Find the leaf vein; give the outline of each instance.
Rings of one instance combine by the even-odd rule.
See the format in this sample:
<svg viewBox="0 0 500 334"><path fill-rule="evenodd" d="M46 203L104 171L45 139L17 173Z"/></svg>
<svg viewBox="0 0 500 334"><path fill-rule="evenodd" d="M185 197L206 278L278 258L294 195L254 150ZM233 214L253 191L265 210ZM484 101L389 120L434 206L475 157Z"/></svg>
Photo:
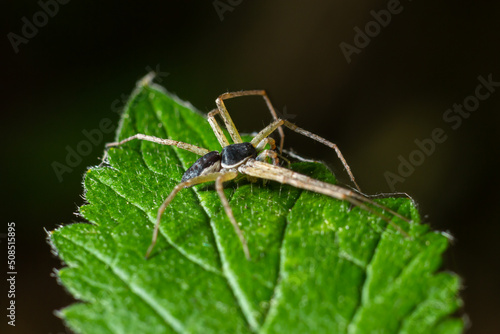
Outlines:
<svg viewBox="0 0 500 334"><path fill-rule="evenodd" d="M363 301L364 297L367 293L367 289L369 289L367 282L369 279L369 274L368 269L372 264L374 258L381 241L383 235L379 235L379 237L374 247L369 261L364 269L365 275L361 289L360 298L356 309L353 313L353 315L349 321L348 325L346 327L346 333L353 332L349 329L353 326L353 322L356 318L358 314L362 309L364 305ZM386 230L385 228L383 234Z"/></svg>
<svg viewBox="0 0 500 334"><path fill-rule="evenodd" d="M181 323L181 322L174 318L171 314L155 301L155 297L150 296L148 292L143 289L142 290L140 285L136 285L131 282L127 281L127 275L121 269L114 265L114 261L106 261L105 257L101 256L99 253L87 248L83 245L67 237L63 234L61 234L62 237L76 246L82 249L102 263L106 265L116 277L120 279L130 290L130 291L152 309L156 315L164 321L166 325L172 328L176 331L180 333L184 332L184 328Z"/></svg>

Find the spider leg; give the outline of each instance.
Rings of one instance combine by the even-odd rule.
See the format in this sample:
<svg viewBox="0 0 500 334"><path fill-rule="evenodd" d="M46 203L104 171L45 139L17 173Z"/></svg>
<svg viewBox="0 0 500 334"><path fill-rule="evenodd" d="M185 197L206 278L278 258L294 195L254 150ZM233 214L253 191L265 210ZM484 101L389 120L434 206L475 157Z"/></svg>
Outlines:
<svg viewBox="0 0 500 334"><path fill-rule="evenodd" d="M291 163L291 162L281 154L276 152L276 146L275 141L274 139L270 137L266 137L265 139L260 142L256 148L257 152L260 152L258 157L257 156L257 160L262 161L266 161L264 160L259 158L259 156L263 153L267 156L272 158L273 160L273 164L278 165L279 165L279 159L284 160L290 167ZM267 150L261 151L265 146L267 144L269 144L271 149Z"/></svg>
<svg viewBox="0 0 500 334"><path fill-rule="evenodd" d="M264 162L266 158L270 158L273 162L273 165L278 166L279 164L278 153L272 150L263 150L256 158L256 160Z"/></svg>
<svg viewBox="0 0 500 334"><path fill-rule="evenodd" d="M190 179L175 186L169 195L165 200L158 210L156 223L154 229L151 243L144 258L149 258L150 255L157 241L157 240L161 218L166 208L174 198L178 192L184 188L203 183L214 181L219 177L222 173L217 172L196 177Z"/></svg>
<svg viewBox="0 0 500 334"><path fill-rule="evenodd" d="M245 164L238 167L238 171L243 174L279 182L283 184L288 184L298 188L307 190L326 195L340 200L344 200L380 217L388 223L404 236L409 238L408 233L388 218L379 212L370 208L367 204L372 205L388 212L397 217L402 219L407 222L411 222L408 218L404 217L398 213L359 194L350 190L329 183L323 182L285 168L252 159L249 159Z"/></svg>
<svg viewBox="0 0 500 334"><path fill-rule="evenodd" d="M243 250L247 259L250 260L250 254L247 242L235 218L232 210L226 196L223 191L223 182L225 182L236 178L239 173L235 171L226 171L228 172L218 173L220 174L217 178L215 184L217 192L222 203L226 214L228 217L242 245Z"/></svg>
<svg viewBox="0 0 500 334"><path fill-rule="evenodd" d="M137 134L130 137L124 139L120 141L116 142L106 143L106 149L124 144L125 143L134 140L134 139L143 140L163 145L174 146L179 147L177 148L183 149L202 156L210 152L209 150L190 144L174 140L169 139L165 139L143 134Z"/></svg>
<svg viewBox="0 0 500 334"><path fill-rule="evenodd" d="M264 149L265 145L268 144L270 145L271 150L275 150L276 148L275 140L274 139L270 137L267 137L264 139L255 147L258 152Z"/></svg>
<svg viewBox="0 0 500 334"><path fill-rule="evenodd" d="M223 147L230 145L230 144L215 118L215 115L219 114L219 109L215 109L208 113L207 118L208 121L222 148Z"/></svg>
<svg viewBox="0 0 500 334"><path fill-rule="evenodd" d="M415 201L408 193L404 192L392 192L390 193L381 193L373 195L365 195L366 197L373 198L382 198L397 197L401 197L410 199L415 205L417 205Z"/></svg>
<svg viewBox="0 0 500 334"><path fill-rule="evenodd" d="M252 145L256 146L278 128L283 125L296 132L319 142L333 149L336 153L338 157L341 161L349 176L351 180L359 192L362 192L358 184L357 184L349 166L346 161L337 145L317 135L299 127L290 122L286 120L281 119L277 119L270 124L255 136L251 141Z"/></svg>
<svg viewBox="0 0 500 334"><path fill-rule="evenodd" d="M262 96L274 120L279 120L276 111L271 102L265 90L244 90L246 91L232 92L225 93L219 96L216 100L218 110L212 112L214 117L218 112L223 119L227 129L230 134L232 139L234 143L241 143L242 140L227 110L223 101L229 99L237 97L246 96ZM284 142L284 131L280 126L278 129L280 137L280 151L281 153L283 148Z"/></svg>

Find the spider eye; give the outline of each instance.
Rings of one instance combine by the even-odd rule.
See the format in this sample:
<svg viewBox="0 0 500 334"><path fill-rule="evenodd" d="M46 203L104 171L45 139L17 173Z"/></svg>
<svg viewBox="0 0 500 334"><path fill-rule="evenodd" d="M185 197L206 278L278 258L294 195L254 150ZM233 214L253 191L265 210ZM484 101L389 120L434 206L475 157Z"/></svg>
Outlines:
<svg viewBox="0 0 500 334"><path fill-rule="evenodd" d="M250 158L255 158L257 154L255 147L251 143L245 142L246 143L241 143L229 145L224 147L221 153L222 163L222 167L227 168L231 168L236 167L244 162Z"/></svg>
<svg viewBox="0 0 500 334"><path fill-rule="evenodd" d="M187 169L182 178L180 182L184 182L195 177L212 173L220 171L221 167L221 156L218 151L213 151L208 153L197 160L191 167Z"/></svg>

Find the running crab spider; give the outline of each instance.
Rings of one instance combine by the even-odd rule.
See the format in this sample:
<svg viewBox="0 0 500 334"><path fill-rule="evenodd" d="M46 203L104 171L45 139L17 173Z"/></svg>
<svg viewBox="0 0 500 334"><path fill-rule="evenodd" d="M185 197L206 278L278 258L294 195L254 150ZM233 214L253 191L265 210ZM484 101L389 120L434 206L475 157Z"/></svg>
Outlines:
<svg viewBox="0 0 500 334"><path fill-rule="evenodd" d="M169 139L165 139L142 134L137 134L117 142L107 143L106 150L114 146L118 146L135 139L148 141L159 144L174 146L194 153L201 156L192 166L185 171L180 183L175 186L158 210L156 222L154 229L151 243L146 253L146 258L149 257L157 241L161 218L166 208L180 190L199 184L215 181L215 187L224 209L241 243L246 258L250 260L250 254L246 240L234 216L233 212L223 191L223 183L235 179L241 175L245 175L251 182L259 178L278 182L329 196L333 198L346 201L383 219L404 236L410 237L405 231L386 216L373 207L381 209L407 222L411 221L396 212L370 199L362 193L356 182L349 166L337 146L331 142L278 117L276 112L264 90L250 90L222 94L216 100L217 109L212 110L207 117L209 123L222 148L221 152L213 151L187 143ZM357 191L350 190L336 185L320 181L280 166L275 141L269 136L278 129L280 137L280 154L283 147L284 137L283 126L334 149L346 170ZM274 120L257 134L250 142L244 142L236 128L225 106L224 101L231 98L254 95L263 97ZM229 142L214 116L220 115L234 144ZM265 148L268 143L271 149Z"/></svg>

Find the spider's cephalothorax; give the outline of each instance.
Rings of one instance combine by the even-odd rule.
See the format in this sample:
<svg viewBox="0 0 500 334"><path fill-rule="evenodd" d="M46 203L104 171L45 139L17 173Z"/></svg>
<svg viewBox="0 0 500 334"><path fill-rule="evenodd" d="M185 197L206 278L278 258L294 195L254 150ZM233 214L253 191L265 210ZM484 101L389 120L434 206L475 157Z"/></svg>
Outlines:
<svg viewBox="0 0 500 334"><path fill-rule="evenodd" d="M221 166L224 168L233 168L237 167L245 162L250 158L254 158L257 156L257 152L255 148L252 144L247 142L232 144L227 146L222 149L221 156Z"/></svg>
<svg viewBox="0 0 500 334"><path fill-rule="evenodd" d="M184 188L203 183L215 181L215 187L223 205L226 214L240 240L246 257L250 260L250 254L247 242L234 216L231 208L223 190L223 183L235 179L240 175L245 175L250 179L259 178L278 182L346 201L363 209L381 218L405 236L409 237L407 233L398 225L377 209L380 209L409 223L409 219L374 201L362 194L346 161L339 149L335 144L295 125L286 120L279 118L266 93L262 90L252 90L221 94L216 100L217 108L208 114L208 121L222 148L222 152L212 151L187 143L169 139L164 139L143 134L137 134L117 142L106 144L107 148L120 145L135 139L145 140L159 144L174 146L191 152L201 156L184 174L180 183L176 185L159 209L151 243L146 254L146 258L150 255L156 243L162 214L178 192ZM279 166L278 154L275 150L274 140L268 136L278 129L280 136L280 154L283 147L284 136L282 126L319 142L333 149L343 164L357 190L353 191L333 184L323 182ZM258 95L263 97L273 117L274 121L262 130L249 142L243 142L224 104L223 100L241 96L249 96ZM224 133L214 117L220 115L234 144L230 144ZM267 143L271 146L270 150L263 149Z"/></svg>

